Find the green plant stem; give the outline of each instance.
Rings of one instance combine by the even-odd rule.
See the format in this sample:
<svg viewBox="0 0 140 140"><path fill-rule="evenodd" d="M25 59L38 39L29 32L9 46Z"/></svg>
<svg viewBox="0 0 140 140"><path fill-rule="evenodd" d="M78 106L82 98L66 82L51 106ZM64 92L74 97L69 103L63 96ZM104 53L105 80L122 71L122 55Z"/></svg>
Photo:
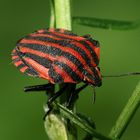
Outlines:
<svg viewBox="0 0 140 140"><path fill-rule="evenodd" d="M71 30L71 21L70 6L70 0L54 0L55 2L55 10L56 24L56 28L62 28L66 29Z"/></svg>
<svg viewBox="0 0 140 140"><path fill-rule="evenodd" d="M50 0L50 4L51 8L50 11L51 9L50 16L50 26L48 27L53 28L55 27L55 13L54 4L54 0Z"/></svg>
<svg viewBox="0 0 140 140"><path fill-rule="evenodd" d="M128 125L132 119L134 115L140 104L140 82L139 82L131 97L130 98L127 103L119 117L118 120L117 120L115 125L112 129L109 135L111 137L116 139L121 137L122 135L126 129Z"/></svg>
<svg viewBox="0 0 140 140"><path fill-rule="evenodd" d="M69 30L71 30L71 17L70 4L70 0L54 0L55 10L56 26L56 28L61 28ZM64 118L62 118L64 123L66 124L68 137L69 140L73 140L77 139L77 135L75 126L71 123L71 121ZM60 98L60 102L61 104L65 104L66 101L68 101L68 97L69 99L71 93L70 92L72 87L70 86L72 85L69 85L67 90L65 91L64 92L62 96ZM65 85L63 84L61 84L60 87L61 88Z"/></svg>

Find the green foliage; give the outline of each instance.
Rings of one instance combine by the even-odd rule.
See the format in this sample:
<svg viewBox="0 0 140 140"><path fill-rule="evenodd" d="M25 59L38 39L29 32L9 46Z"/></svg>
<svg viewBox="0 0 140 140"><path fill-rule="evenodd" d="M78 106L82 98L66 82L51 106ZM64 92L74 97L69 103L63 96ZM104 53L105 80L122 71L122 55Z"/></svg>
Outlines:
<svg viewBox="0 0 140 140"><path fill-rule="evenodd" d="M134 21L135 22L129 21L125 21L115 20L109 19L105 19L90 17L73 17L73 23L79 24L91 27L99 28L108 29L123 30L127 30L134 29L140 27L140 22Z"/></svg>

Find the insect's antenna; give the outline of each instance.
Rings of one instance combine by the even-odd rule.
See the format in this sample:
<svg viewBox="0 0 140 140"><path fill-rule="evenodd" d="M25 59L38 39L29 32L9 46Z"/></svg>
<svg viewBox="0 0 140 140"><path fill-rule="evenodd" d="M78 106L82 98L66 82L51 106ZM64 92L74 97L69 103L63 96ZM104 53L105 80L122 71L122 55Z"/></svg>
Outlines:
<svg viewBox="0 0 140 140"><path fill-rule="evenodd" d="M115 75L102 75L102 78L117 77L123 77L127 76L140 75L140 72L128 72L130 73L126 73Z"/></svg>

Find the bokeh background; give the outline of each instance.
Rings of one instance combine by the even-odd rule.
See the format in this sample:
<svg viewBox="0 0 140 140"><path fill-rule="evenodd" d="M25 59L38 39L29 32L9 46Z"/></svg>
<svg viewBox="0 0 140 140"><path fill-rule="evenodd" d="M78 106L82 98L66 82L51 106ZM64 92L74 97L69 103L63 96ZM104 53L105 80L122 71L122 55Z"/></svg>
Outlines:
<svg viewBox="0 0 140 140"><path fill-rule="evenodd" d="M50 5L48 0L42 0L38 1L32 0L25 0L21 1L17 0L0 0L0 67L0 110L0 140L48 140L45 132L42 118L44 114L43 108L43 104L45 104L47 98L44 93L34 93L26 94L22 91L24 86L38 84L43 84L47 81L30 77L29 77L19 72L12 64L10 55L12 50L15 46L17 40L29 33L40 28L44 28L49 26ZM77 25L73 25L73 31L81 35L88 34L93 35L95 39L99 40L101 45L101 59L100 66L102 74L116 74L134 71L140 71L140 29L125 31L109 30L93 28ZM102 87L96 89L97 95L95 104L92 103L93 91L91 87L89 87L80 94L80 97L77 103L77 111L93 118L96 122L97 130L107 135L127 101L139 80L139 76L130 77L123 78L113 78L103 79L103 83ZM136 20L140 19L140 1L138 0L73 0L72 5L72 16L84 16L113 19L124 20ZM140 140L140 110L138 110L128 128L122 138L124 140ZM82 138L84 131L79 130L80 135L79 140Z"/></svg>

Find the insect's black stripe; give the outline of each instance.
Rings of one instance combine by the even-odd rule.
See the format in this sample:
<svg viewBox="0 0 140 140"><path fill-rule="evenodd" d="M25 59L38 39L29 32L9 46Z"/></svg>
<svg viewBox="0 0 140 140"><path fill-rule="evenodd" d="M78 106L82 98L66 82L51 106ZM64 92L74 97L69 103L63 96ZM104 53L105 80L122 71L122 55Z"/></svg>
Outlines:
<svg viewBox="0 0 140 140"><path fill-rule="evenodd" d="M98 57L94 51L91 47L86 41L82 40L80 41L79 42L85 46L90 52L92 56L93 59L97 65L99 64L99 60Z"/></svg>
<svg viewBox="0 0 140 140"><path fill-rule="evenodd" d="M51 61L45 58L29 53L26 53L25 56L31 58L32 59L41 65L42 65L47 68L50 68L51 66Z"/></svg>
<svg viewBox="0 0 140 140"><path fill-rule="evenodd" d="M85 51L78 46L75 45L73 41L73 45L70 41L66 40L61 41L63 40L56 40L52 38L46 37L42 37L38 36L36 37L32 36L28 36L28 37L25 38L28 39L32 39L42 41L46 42L45 41L52 43L55 43L61 45L61 46L70 48L74 50L79 54L82 56L80 57L84 57L83 58L86 62L87 64L91 66L91 61L89 57L88 56Z"/></svg>
<svg viewBox="0 0 140 140"><path fill-rule="evenodd" d="M52 55L54 57L58 56L62 56L66 58L78 67L78 69L81 73L83 71L84 65L73 55L67 52L65 52L58 48L56 48L52 46L47 46L36 44L21 43L18 43L17 46L21 46L29 48L35 50L48 54Z"/></svg>
<svg viewBox="0 0 140 140"><path fill-rule="evenodd" d="M39 77L38 73L32 69L29 68L24 71L26 72L24 73L29 74L35 77Z"/></svg>
<svg viewBox="0 0 140 140"><path fill-rule="evenodd" d="M64 82L64 80L61 75L56 72L52 66L49 68L49 69L48 73L51 78L51 80L52 78L55 83L60 83Z"/></svg>
<svg viewBox="0 0 140 140"><path fill-rule="evenodd" d="M46 31L46 34L51 35L58 38L66 40L64 39L67 39L76 41L79 43L80 43L85 46L86 49L90 51L91 54L93 59L98 66L99 62L98 57L90 45L84 40L77 41L77 40L78 39L70 38L67 36L68 37L64 36L63 37L63 33L61 37L61 35L58 35L52 32ZM92 41L91 43L93 44Z"/></svg>
<svg viewBox="0 0 140 140"><path fill-rule="evenodd" d="M12 60L13 63L20 61L20 60L19 56L18 58Z"/></svg>
<svg viewBox="0 0 140 140"><path fill-rule="evenodd" d="M16 67L19 69L20 69L24 67L26 65L22 63L18 66Z"/></svg>
<svg viewBox="0 0 140 140"><path fill-rule="evenodd" d="M67 73L68 73L69 76L76 82L77 82L81 81L80 77L66 64L62 62L56 61L53 62L53 63L58 66L62 69Z"/></svg>

